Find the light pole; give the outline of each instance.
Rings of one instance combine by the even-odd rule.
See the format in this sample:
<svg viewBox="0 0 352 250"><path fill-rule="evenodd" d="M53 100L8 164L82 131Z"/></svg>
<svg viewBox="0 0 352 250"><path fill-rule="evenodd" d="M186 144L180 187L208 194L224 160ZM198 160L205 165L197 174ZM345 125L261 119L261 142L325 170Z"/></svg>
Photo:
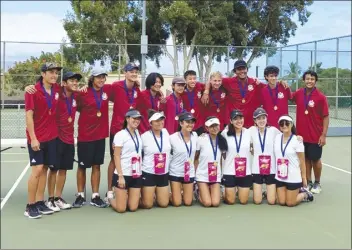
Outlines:
<svg viewBox="0 0 352 250"><path fill-rule="evenodd" d="M145 83L146 65L146 55L148 52L148 37L146 34L146 2L148 2L144 0L143 3L142 22L142 26L141 45L141 89L144 89L145 87Z"/></svg>

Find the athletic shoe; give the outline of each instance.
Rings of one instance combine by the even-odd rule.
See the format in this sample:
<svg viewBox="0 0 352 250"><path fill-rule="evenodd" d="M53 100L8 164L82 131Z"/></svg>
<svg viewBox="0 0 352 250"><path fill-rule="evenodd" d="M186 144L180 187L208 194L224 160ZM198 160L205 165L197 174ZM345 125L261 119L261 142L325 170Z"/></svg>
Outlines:
<svg viewBox="0 0 352 250"><path fill-rule="evenodd" d="M54 197L50 197L46 203L45 204L47 207L55 212L59 212L60 210L61 209L57 206L56 205L54 199Z"/></svg>
<svg viewBox="0 0 352 250"><path fill-rule="evenodd" d="M46 206L45 202L43 201L39 201L35 203L35 205L40 213L44 215L46 215L53 214L55 211Z"/></svg>
<svg viewBox="0 0 352 250"><path fill-rule="evenodd" d="M311 188L311 192L315 194L319 194L322 190L320 183L316 182L312 185L314 186Z"/></svg>
<svg viewBox="0 0 352 250"><path fill-rule="evenodd" d="M264 191L262 193L262 199L267 199L267 193L268 192Z"/></svg>
<svg viewBox="0 0 352 250"><path fill-rule="evenodd" d="M312 181L309 181L307 187L310 192L312 188L313 186L313 185Z"/></svg>
<svg viewBox="0 0 352 250"><path fill-rule="evenodd" d="M56 206L63 210L67 209L71 209L72 208L71 204L68 204L64 199L60 197L56 197L54 201Z"/></svg>
<svg viewBox="0 0 352 250"><path fill-rule="evenodd" d="M223 200L225 195L225 189L224 185L220 185L220 196L221 200Z"/></svg>
<svg viewBox="0 0 352 250"><path fill-rule="evenodd" d="M37 219L42 217L41 213L40 213L35 204L27 204L26 207L26 209L24 213L25 216L31 219Z"/></svg>
<svg viewBox="0 0 352 250"><path fill-rule="evenodd" d="M194 201L198 201L199 199L199 189L197 183L194 183L193 190L193 199Z"/></svg>
<svg viewBox="0 0 352 250"><path fill-rule="evenodd" d="M114 192L112 191L108 191L105 196L104 201L109 207L110 203L109 199L114 199Z"/></svg>
<svg viewBox="0 0 352 250"><path fill-rule="evenodd" d="M85 198L78 194L76 196L76 199L72 206L72 207L77 208L79 208L83 206L83 204L84 206L86 201Z"/></svg>
<svg viewBox="0 0 352 250"><path fill-rule="evenodd" d="M101 196L94 196L96 197L92 198L90 203L93 207L94 206L98 207L103 208L107 207L107 204L99 197Z"/></svg>
<svg viewBox="0 0 352 250"><path fill-rule="evenodd" d="M308 191L310 190L304 189L305 194L306 194L303 200L303 201L308 202L310 202L314 200L314 196L313 196L312 192Z"/></svg>

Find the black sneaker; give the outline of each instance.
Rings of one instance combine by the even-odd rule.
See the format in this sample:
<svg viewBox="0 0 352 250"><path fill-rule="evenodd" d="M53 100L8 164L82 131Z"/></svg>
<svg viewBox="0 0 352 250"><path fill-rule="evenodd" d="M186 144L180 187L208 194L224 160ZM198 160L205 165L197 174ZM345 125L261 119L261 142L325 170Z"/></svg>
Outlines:
<svg viewBox="0 0 352 250"><path fill-rule="evenodd" d="M41 214L47 215L55 213L54 212L54 211L48 207L46 205L44 201L38 201L35 205L38 210Z"/></svg>
<svg viewBox="0 0 352 250"><path fill-rule="evenodd" d="M31 219L37 219L42 217L41 213L38 210L35 204L27 204L26 209L24 213L25 216Z"/></svg>
<svg viewBox="0 0 352 250"><path fill-rule="evenodd" d="M97 196L93 198L92 198L90 203L93 207L94 206L98 207L103 208L107 207L107 204L99 197L101 196Z"/></svg>
<svg viewBox="0 0 352 250"><path fill-rule="evenodd" d="M77 195L77 197L75 201L72 206L74 208L79 208L83 206L83 204L84 206L86 201L85 198L80 195Z"/></svg>
<svg viewBox="0 0 352 250"><path fill-rule="evenodd" d="M303 188L301 188L299 192L300 193L305 193L305 197L304 197L303 201L308 202L312 202L314 199L313 193L307 189Z"/></svg>

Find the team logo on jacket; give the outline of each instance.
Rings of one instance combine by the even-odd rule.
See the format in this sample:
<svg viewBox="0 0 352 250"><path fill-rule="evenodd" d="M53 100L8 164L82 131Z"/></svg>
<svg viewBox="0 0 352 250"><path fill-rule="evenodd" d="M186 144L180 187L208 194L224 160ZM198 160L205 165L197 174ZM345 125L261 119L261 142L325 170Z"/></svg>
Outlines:
<svg viewBox="0 0 352 250"><path fill-rule="evenodd" d="M134 92L134 98L137 98L138 96L137 92Z"/></svg>
<svg viewBox="0 0 352 250"><path fill-rule="evenodd" d="M308 104L310 108L311 107L314 107L315 104L313 100L310 100Z"/></svg>
<svg viewBox="0 0 352 250"><path fill-rule="evenodd" d="M201 92L199 90L197 94L198 99L202 98L201 97Z"/></svg>
<svg viewBox="0 0 352 250"><path fill-rule="evenodd" d="M76 107L77 106L76 101L77 100L73 100L72 105L72 107Z"/></svg>
<svg viewBox="0 0 352 250"><path fill-rule="evenodd" d="M248 91L252 91L254 88L252 87L254 86L250 84L249 86L248 84Z"/></svg>
<svg viewBox="0 0 352 250"><path fill-rule="evenodd" d="M226 93L222 93L220 97L222 98L220 99L224 99L226 97Z"/></svg>
<svg viewBox="0 0 352 250"><path fill-rule="evenodd" d="M58 100L59 96L59 94L57 92L55 95L55 100Z"/></svg>
<svg viewBox="0 0 352 250"><path fill-rule="evenodd" d="M103 100L107 100L107 98L108 98L106 93L104 92L103 91L102 98Z"/></svg>
<svg viewBox="0 0 352 250"><path fill-rule="evenodd" d="M281 92L278 93L278 98L280 99L284 98L284 94Z"/></svg>

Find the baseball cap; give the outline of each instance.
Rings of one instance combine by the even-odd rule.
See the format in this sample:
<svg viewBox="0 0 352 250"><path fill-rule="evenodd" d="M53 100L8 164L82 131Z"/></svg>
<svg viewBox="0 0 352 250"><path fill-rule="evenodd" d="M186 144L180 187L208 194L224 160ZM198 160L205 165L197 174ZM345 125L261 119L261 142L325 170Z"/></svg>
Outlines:
<svg viewBox="0 0 352 250"><path fill-rule="evenodd" d="M243 113L241 111L237 110L233 110L230 115L231 119L231 120L238 116L242 116L243 118Z"/></svg>
<svg viewBox="0 0 352 250"><path fill-rule="evenodd" d="M246 67L247 69L247 63L243 60L237 60L234 64L234 69L236 69L242 67Z"/></svg>
<svg viewBox="0 0 352 250"><path fill-rule="evenodd" d="M181 113L179 116L179 120L180 122L185 121L189 121L191 120L196 121L196 119L193 115L192 113L188 112L183 112L185 113Z"/></svg>
<svg viewBox="0 0 352 250"><path fill-rule="evenodd" d="M130 117L135 118L142 117L142 116L138 110L134 109L130 109L126 112L125 117Z"/></svg>
<svg viewBox="0 0 352 250"><path fill-rule="evenodd" d="M184 78L182 77L174 77L172 81L172 85L177 84L186 84L186 82Z"/></svg>
<svg viewBox="0 0 352 250"><path fill-rule="evenodd" d="M102 68L95 68L94 70L93 68L91 75L93 76L106 75L106 76L108 75L104 69Z"/></svg>
<svg viewBox="0 0 352 250"><path fill-rule="evenodd" d="M253 114L253 118L255 119L262 115L266 115L267 117L267 112L262 108L260 107L256 109Z"/></svg>
<svg viewBox="0 0 352 250"><path fill-rule="evenodd" d="M56 69L60 71L63 68L59 66L55 63L51 62L46 62L46 63L42 65L41 70L41 72L45 72L53 69Z"/></svg>
<svg viewBox="0 0 352 250"><path fill-rule="evenodd" d="M76 73L69 71L70 72L66 72L63 76L63 79L61 80L65 81L69 79L77 79L78 81L82 79L82 75L78 73Z"/></svg>
<svg viewBox="0 0 352 250"><path fill-rule="evenodd" d="M124 66L124 70L125 72L132 71L134 69L140 70L139 69L139 67L134 63L129 63Z"/></svg>
<svg viewBox="0 0 352 250"><path fill-rule="evenodd" d="M148 120L150 124L152 121L156 121L160 119L165 119L165 116L163 112L156 112L154 113L150 116Z"/></svg>
<svg viewBox="0 0 352 250"><path fill-rule="evenodd" d="M288 115L284 115L280 117L278 121L279 124L281 120L282 122L283 120L288 121L293 123L293 119L289 116Z"/></svg>
<svg viewBox="0 0 352 250"><path fill-rule="evenodd" d="M205 122L205 126L209 127L215 124L220 125L220 122L218 118L216 117L209 117Z"/></svg>

